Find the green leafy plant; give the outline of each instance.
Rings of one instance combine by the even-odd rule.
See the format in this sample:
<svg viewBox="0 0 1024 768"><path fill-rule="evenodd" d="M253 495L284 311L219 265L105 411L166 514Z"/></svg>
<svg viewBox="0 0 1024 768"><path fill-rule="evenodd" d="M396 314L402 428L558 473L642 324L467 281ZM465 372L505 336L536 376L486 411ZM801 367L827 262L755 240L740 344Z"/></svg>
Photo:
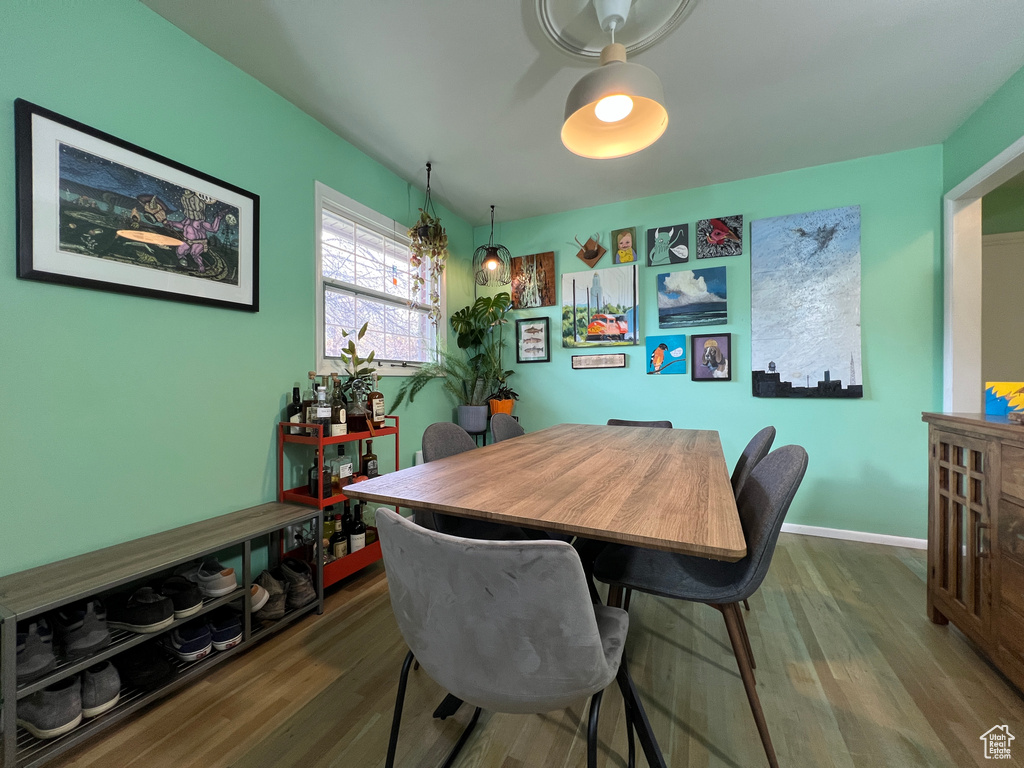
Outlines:
<svg viewBox="0 0 1024 768"><path fill-rule="evenodd" d="M425 283L428 287L430 308L427 315L436 327L441 315L439 286L448 256L448 238L439 218L429 212L429 207L420 210L420 216L415 225L407 231L411 239L410 248L410 264L415 268L412 273L412 288L414 295ZM421 275L420 266L426 263L426 276Z"/></svg>
<svg viewBox="0 0 1024 768"><path fill-rule="evenodd" d="M375 355L375 351L371 351L367 357L363 358L358 354L356 343L362 340L366 333L369 323L365 323L358 331L352 334L345 330L341 331L344 337L348 340L348 344L340 350L339 355L343 363L345 371L348 377L342 384L342 390L347 396L352 395L364 398L370 390L370 378L378 367L372 365Z"/></svg>

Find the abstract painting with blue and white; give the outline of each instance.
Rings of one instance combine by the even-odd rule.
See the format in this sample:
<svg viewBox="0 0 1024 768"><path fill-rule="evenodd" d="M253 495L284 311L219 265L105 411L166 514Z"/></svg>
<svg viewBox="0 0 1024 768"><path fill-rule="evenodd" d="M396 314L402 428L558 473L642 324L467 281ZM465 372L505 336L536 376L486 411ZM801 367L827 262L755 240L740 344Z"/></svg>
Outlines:
<svg viewBox="0 0 1024 768"><path fill-rule="evenodd" d="M720 324L727 322L726 267L716 267L704 269L689 270L657 275L659 327L663 329Z"/></svg>
<svg viewBox="0 0 1024 768"><path fill-rule="evenodd" d="M853 206L758 220L751 223L751 306L752 388L755 397L862 398L860 306L860 207Z"/></svg>

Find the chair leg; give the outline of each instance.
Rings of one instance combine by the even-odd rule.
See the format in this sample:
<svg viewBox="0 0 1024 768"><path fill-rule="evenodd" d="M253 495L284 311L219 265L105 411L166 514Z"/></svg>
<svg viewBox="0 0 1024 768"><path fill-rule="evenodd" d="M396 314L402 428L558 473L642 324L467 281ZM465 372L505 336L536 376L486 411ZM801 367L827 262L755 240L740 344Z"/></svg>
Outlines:
<svg viewBox="0 0 1024 768"><path fill-rule="evenodd" d="M478 707L475 710L470 722L461 735L458 741L446 759L441 768L451 768L456 758L468 740L476 725L482 709Z"/></svg>
<svg viewBox="0 0 1024 768"><path fill-rule="evenodd" d="M433 713L432 717L436 719L445 720L446 718L455 714L461 706L463 701L451 694L447 694L441 703L437 707Z"/></svg>
<svg viewBox="0 0 1024 768"><path fill-rule="evenodd" d="M753 674L744 646L741 627L742 617L739 611L738 602L714 606L722 612L747 696L748 700L769 764L773 768L778 768L778 763L762 708L759 701Z"/></svg>
<svg viewBox="0 0 1024 768"><path fill-rule="evenodd" d="M746 611L750 612L750 608L749 604L748 599L745 598L743 601L744 606Z"/></svg>
<svg viewBox="0 0 1024 768"><path fill-rule="evenodd" d="M628 612L630 604L631 597L633 590L630 588L626 588L623 603L623 610Z"/></svg>
<svg viewBox="0 0 1024 768"><path fill-rule="evenodd" d="M666 763L655 738L649 721L644 710L634 683L628 671L625 655L622 656L616 680L624 699L631 725L635 730L648 764L652 768L666 768ZM632 730L630 736L630 745L632 754Z"/></svg>
<svg viewBox="0 0 1024 768"><path fill-rule="evenodd" d="M389 743L385 765L385 768L393 768L402 713L409 671L415 655L410 650L404 661L401 672Z"/></svg>
<svg viewBox="0 0 1024 768"><path fill-rule="evenodd" d="M597 740L600 704L603 696L603 691L599 691L593 695L591 700L588 731L588 755L587 762L588 768L597 768Z"/></svg>
<svg viewBox="0 0 1024 768"><path fill-rule="evenodd" d="M737 615L742 632L745 648L752 670L756 668L756 662L752 650L743 614L737 610Z"/></svg>

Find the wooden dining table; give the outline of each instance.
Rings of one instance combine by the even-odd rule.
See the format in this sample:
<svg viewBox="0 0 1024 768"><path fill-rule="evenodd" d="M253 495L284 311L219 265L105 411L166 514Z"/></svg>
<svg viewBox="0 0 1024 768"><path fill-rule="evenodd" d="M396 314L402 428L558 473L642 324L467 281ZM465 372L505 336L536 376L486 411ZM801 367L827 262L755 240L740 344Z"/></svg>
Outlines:
<svg viewBox="0 0 1024 768"><path fill-rule="evenodd" d="M353 499L509 524L599 540L734 562L746 556L746 545L718 432L699 430L562 424L351 485L342 490ZM636 689L623 692L634 713L639 738L650 766L665 765ZM613 590L608 603L619 603L619 590Z"/></svg>

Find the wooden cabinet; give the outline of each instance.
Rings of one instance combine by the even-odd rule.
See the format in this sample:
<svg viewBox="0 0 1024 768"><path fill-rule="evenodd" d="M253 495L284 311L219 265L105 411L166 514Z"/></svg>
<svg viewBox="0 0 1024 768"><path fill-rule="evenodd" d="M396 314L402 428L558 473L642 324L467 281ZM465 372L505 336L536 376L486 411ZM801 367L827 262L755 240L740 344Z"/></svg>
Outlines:
<svg viewBox="0 0 1024 768"><path fill-rule="evenodd" d="M1009 423L1003 416L925 413L923 418L929 425L929 500L927 597L929 618L936 623L954 622L1019 688L1024 689L1024 426Z"/></svg>

